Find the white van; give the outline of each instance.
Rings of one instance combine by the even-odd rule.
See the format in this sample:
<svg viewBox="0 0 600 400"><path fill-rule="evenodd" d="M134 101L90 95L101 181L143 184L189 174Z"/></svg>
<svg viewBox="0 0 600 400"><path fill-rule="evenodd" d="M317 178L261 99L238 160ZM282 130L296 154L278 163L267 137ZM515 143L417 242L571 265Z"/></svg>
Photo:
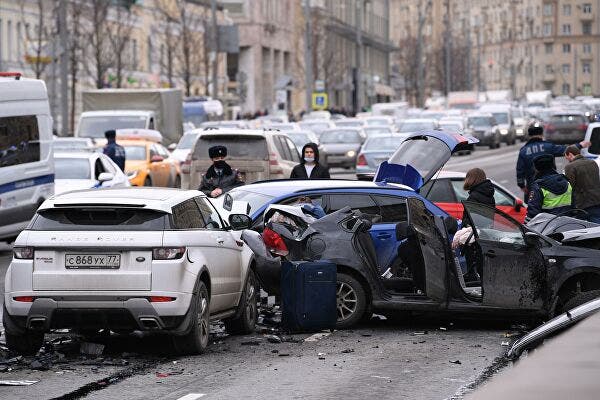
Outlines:
<svg viewBox="0 0 600 400"><path fill-rule="evenodd" d="M0 240L11 241L26 227L40 204L54 194L54 167L52 153L52 124L46 87L44 81L31 79L21 79L20 73L0 73Z"/></svg>

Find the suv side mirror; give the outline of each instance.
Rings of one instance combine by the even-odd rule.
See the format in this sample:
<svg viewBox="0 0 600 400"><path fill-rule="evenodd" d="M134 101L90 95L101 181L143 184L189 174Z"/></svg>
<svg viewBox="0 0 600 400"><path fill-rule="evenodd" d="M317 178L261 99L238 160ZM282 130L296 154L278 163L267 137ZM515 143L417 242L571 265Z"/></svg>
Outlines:
<svg viewBox="0 0 600 400"><path fill-rule="evenodd" d="M408 221L401 221L403 222L399 222L396 226L396 240L400 241L401 240L407 239L409 235L409 225Z"/></svg>
<svg viewBox="0 0 600 400"><path fill-rule="evenodd" d="M242 214L230 214L228 218L229 223L233 230L240 230L249 229L252 225L252 220L248 215Z"/></svg>
<svg viewBox="0 0 600 400"><path fill-rule="evenodd" d="M114 179L114 174L106 172L102 172L104 173L100 173L97 180L100 182L104 182L109 181Z"/></svg>

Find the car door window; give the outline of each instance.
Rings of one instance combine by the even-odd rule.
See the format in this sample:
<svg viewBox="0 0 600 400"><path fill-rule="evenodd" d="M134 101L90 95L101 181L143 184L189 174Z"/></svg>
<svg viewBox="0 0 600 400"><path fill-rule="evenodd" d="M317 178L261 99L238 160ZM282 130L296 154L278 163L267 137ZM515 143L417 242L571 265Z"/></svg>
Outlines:
<svg viewBox="0 0 600 400"><path fill-rule="evenodd" d="M290 157L290 161L292 161L296 163L300 163L300 159L299 156L298 151L294 143L288 138L282 138L282 140L286 143L289 150Z"/></svg>
<svg viewBox="0 0 600 400"><path fill-rule="evenodd" d="M519 245L525 245L524 235L520 224L506 216L500 211L479 203L465 202L464 204L472 224L475 228L475 236L480 239L497 242Z"/></svg>
<svg viewBox="0 0 600 400"><path fill-rule="evenodd" d="M278 135L274 137L274 139L275 145L281 157L285 160L290 161L291 157L289 150L286 145L284 141L281 140L284 139L280 136Z"/></svg>
<svg viewBox="0 0 600 400"><path fill-rule="evenodd" d="M403 221L407 221L407 207L405 198L390 196L379 196L373 196L380 208L382 219L379 223L397 223Z"/></svg>
<svg viewBox="0 0 600 400"><path fill-rule="evenodd" d="M349 205L354 210L358 210L364 213L371 214L380 214L379 208L372 198L367 194L334 194L329 196L329 202L327 212L329 213L337 211Z"/></svg>
<svg viewBox="0 0 600 400"><path fill-rule="evenodd" d="M495 187L494 197L496 206L513 206L515 203L513 198L507 193L501 189L497 187Z"/></svg>
<svg viewBox="0 0 600 400"><path fill-rule="evenodd" d="M194 199L200 211L205 222L206 229L214 229L218 230L223 228L223 222L220 216L213 206L205 199L201 197L195 197Z"/></svg>
<svg viewBox="0 0 600 400"><path fill-rule="evenodd" d="M201 213L197 204L192 198L177 205L172 208L172 220L174 229L201 229L206 227L205 221Z"/></svg>
<svg viewBox="0 0 600 400"><path fill-rule="evenodd" d="M462 180L452 180L451 182L452 188L456 197L457 201L460 202L465 201L468 197L469 196L468 192L464 189L463 184L464 186L464 180L460 179Z"/></svg>
<svg viewBox="0 0 600 400"><path fill-rule="evenodd" d="M429 200L435 203L456 203L456 198L454 195L454 191L451 187L448 179L436 179L430 181L419 190L420 194L427 198Z"/></svg>

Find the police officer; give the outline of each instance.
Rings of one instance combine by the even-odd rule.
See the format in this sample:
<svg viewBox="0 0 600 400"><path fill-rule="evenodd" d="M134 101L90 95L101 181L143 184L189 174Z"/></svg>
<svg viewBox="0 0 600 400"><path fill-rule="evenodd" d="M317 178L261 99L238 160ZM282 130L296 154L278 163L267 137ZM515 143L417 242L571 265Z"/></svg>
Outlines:
<svg viewBox="0 0 600 400"><path fill-rule="evenodd" d="M533 160L538 157L545 154L555 157L559 157L564 155L567 145L557 145L543 139L543 128L539 122L535 122L528 127L528 133L529 139L526 143L520 150L517 162L516 170L517 184L524 192L524 201L528 201L530 192L534 181L535 169L534 170ZM575 145L581 148L590 146L591 142L583 141Z"/></svg>
<svg viewBox="0 0 600 400"><path fill-rule="evenodd" d="M105 138L107 139L107 143L103 149L103 153L113 160L118 167L124 172L125 167L126 155L125 151L123 147L116 143L116 130L109 130L105 132Z"/></svg>
<svg viewBox="0 0 600 400"><path fill-rule="evenodd" d="M199 189L208 196L213 198L227 192L233 188L244 184L240 176L239 171L231 168L225 161L227 154L227 147L219 145L208 148L209 157L213 160L213 164L202 177L201 185Z"/></svg>
<svg viewBox="0 0 600 400"><path fill-rule="evenodd" d="M533 161L536 172L535 179L531 187L526 218L527 222L541 212L559 215L572 209L572 187L565 175L559 173L555 170L554 161L554 156L547 154L537 156Z"/></svg>

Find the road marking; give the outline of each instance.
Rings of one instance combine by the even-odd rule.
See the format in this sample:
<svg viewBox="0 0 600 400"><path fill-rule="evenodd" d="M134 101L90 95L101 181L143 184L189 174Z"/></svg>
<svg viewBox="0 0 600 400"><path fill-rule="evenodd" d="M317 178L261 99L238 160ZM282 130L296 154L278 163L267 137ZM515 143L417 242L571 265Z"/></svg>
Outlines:
<svg viewBox="0 0 600 400"><path fill-rule="evenodd" d="M330 332L322 332L320 333L316 333L305 339L304 338L304 342L315 342L319 341L319 340L329 336L332 333Z"/></svg>
<svg viewBox="0 0 600 400"><path fill-rule="evenodd" d="M202 397L206 396L206 394L195 393L191 393L176 399L179 400L196 400Z"/></svg>
<svg viewBox="0 0 600 400"><path fill-rule="evenodd" d="M372 378L383 379L390 379L390 377L384 376L371 376Z"/></svg>

